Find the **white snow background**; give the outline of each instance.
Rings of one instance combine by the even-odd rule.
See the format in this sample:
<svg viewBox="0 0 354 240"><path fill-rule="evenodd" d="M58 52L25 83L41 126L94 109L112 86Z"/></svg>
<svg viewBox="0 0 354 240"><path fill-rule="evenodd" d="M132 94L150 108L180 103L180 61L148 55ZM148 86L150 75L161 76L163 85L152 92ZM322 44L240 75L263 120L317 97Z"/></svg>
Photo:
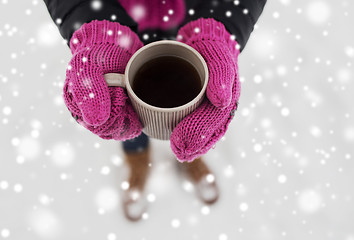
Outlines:
<svg viewBox="0 0 354 240"><path fill-rule="evenodd" d="M62 99L62 89L67 65L71 57L70 51L50 17L43 2L39 0L0 0L0 239L29 240L42 239L91 240L155 240L159 239L248 240L312 239L354 240L354 120L353 70L354 50L354 2L349 0L269 0L245 49L239 59L242 88L239 109L224 138L204 158L215 173L221 192L220 200L213 206L205 206L198 200L190 183L177 174L174 158L168 142L152 140L153 167L147 188L149 207L142 221L133 224L125 219L121 208L120 189L125 170L120 143L101 139L79 125L73 120Z"/></svg>

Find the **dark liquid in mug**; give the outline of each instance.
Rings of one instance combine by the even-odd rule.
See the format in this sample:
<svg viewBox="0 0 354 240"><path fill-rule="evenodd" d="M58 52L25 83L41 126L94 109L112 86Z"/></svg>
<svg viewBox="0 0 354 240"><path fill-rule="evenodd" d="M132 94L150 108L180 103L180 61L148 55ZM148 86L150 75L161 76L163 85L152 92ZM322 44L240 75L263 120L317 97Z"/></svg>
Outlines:
<svg viewBox="0 0 354 240"><path fill-rule="evenodd" d="M137 72L133 80L132 88L135 94L144 102L156 107L165 108L169 108L181 106L193 100L200 92L202 88L201 79L199 73L192 64L182 58L174 56L160 56L149 61L143 64Z"/></svg>

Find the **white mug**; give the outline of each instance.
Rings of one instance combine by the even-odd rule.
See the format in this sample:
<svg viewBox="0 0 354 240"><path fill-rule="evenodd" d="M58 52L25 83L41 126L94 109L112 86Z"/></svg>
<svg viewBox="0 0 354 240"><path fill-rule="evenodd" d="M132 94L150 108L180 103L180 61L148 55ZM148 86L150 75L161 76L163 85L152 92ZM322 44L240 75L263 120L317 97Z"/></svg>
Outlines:
<svg viewBox="0 0 354 240"><path fill-rule="evenodd" d="M203 100L208 82L208 69L205 61L201 55L193 48L186 44L172 40L161 40L145 45L134 53L127 64L124 74L110 73L105 74L104 77L108 86L117 86L126 88L128 96L132 103L134 109L138 115L143 127L143 132L150 137L162 140L169 140L173 130L180 121L198 107ZM134 92L132 88L132 84L136 73L142 65L152 59L159 57L160 56L175 56L180 57L192 64L199 74L202 88L198 95L191 101L181 106L170 108L161 108L150 105L141 100Z"/></svg>

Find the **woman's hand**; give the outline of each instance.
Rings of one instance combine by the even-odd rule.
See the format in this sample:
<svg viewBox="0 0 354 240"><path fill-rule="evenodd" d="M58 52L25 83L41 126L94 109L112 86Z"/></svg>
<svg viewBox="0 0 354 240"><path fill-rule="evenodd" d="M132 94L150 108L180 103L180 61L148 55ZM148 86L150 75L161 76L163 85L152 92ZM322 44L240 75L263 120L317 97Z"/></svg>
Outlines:
<svg viewBox="0 0 354 240"><path fill-rule="evenodd" d="M66 106L76 120L83 126L95 134L104 139L127 140L140 135L142 128L141 124L137 115L134 111L124 89L120 87L108 87L104 79L104 74L109 73L124 73L126 65L133 53L143 46L137 35L127 27L115 22L110 22L105 20L101 21L94 20L81 26L73 35L70 42L70 48L73 56L67 68L63 94Z"/></svg>
<svg viewBox="0 0 354 240"><path fill-rule="evenodd" d="M176 156L179 161L191 161L204 154L224 135L230 122L231 121L238 106L238 101L240 96L241 86L239 79L238 66L237 62L239 53L239 48L237 43L227 31L222 23L210 18L207 19L201 18L187 24L180 29L177 36L177 40L186 43L198 51L202 56L207 64L209 72L209 80L206 93L207 97L199 107L180 122L173 131L171 138L171 147Z"/></svg>

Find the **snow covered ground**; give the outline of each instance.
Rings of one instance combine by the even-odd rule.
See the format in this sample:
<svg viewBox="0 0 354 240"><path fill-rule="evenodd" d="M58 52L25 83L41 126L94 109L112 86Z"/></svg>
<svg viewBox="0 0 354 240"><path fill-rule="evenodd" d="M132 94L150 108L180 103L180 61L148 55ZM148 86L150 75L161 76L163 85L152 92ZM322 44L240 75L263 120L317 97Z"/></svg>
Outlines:
<svg viewBox="0 0 354 240"><path fill-rule="evenodd" d="M0 239L29 240L38 239L97 240L154 240L159 239L248 240L313 239L354 240L354 129L353 86L354 34L352 30L354 3L348 0L275 0L269 1L248 44L239 59L242 87L239 110L224 138L204 158L215 173L221 192L220 200L214 205L205 207L197 198L190 183L177 174L174 158L168 142L153 140L153 167L147 188L149 208L142 221L133 224L125 219L121 208L120 185L125 173L119 142L101 140L77 124L68 112L61 96L66 66L71 57L70 50L63 41L43 2L39 0L20 1L0 0Z"/></svg>

